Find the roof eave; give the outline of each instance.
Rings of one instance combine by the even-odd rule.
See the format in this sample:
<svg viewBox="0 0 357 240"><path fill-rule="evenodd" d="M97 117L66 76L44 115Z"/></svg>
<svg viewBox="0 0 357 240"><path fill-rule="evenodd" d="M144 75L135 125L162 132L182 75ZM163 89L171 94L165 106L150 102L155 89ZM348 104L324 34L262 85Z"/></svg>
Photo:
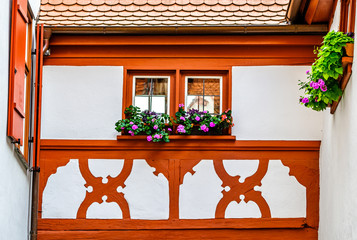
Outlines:
<svg viewBox="0 0 357 240"><path fill-rule="evenodd" d="M328 24L320 24L318 25L266 25L262 26L258 25L238 26L177 26L133 27L102 26L44 26L48 29L51 29L52 33L71 34L115 34L130 35L134 34L147 35L158 35L162 34L169 35L200 35L204 34L211 35L225 35L260 34L325 34L328 30Z"/></svg>

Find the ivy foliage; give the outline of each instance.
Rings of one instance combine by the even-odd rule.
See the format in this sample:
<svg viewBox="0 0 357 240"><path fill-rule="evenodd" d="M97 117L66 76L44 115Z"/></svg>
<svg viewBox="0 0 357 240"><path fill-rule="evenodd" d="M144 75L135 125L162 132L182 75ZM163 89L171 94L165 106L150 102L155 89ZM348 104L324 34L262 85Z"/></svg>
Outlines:
<svg viewBox="0 0 357 240"><path fill-rule="evenodd" d="M333 101L337 101L342 94L342 90L340 88L337 80L343 73L342 58L344 54L344 48L347 43L353 43L354 39L348 35L340 32L331 31L325 36L321 47L314 51L317 55L318 59L316 59L312 66L312 71L307 71L307 82L299 81L300 89L304 90L305 96L300 97L300 103L303 105L316 111L320 111L325 110L328 104L332 104Z"/></svg>

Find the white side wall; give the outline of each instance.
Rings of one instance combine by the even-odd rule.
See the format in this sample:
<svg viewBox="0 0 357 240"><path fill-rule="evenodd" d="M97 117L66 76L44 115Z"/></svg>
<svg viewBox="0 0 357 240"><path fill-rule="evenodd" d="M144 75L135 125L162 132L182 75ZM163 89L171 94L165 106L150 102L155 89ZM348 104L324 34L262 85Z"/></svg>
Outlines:
<svg viewBox="0 0 357 240"><path fill-rule="evenodd" d="M27 239L28 229L29 190L30 180L29 175L20 162L16 157L12 144L7 140L7 117L8 101L9 47L10 29L11 1L1 1L0 18L0 90L0 164L2 170L0 176L0 240L22 240Z"/></svg>
<svg viewBox="0 0 357 240"><path fill-rule="evenodd" d="M42 119L41 134L41 139L115 139L118 134L115 129L115 122L121 118L122 110L123 72L123 67L109 66L44 66L43 71Z"/></svg>
<svg viewBox="0 0 357 240"><path fill-rule="evenodd" d="M342 98L336 111L333 115L326 111L323 137L320 154L320 220L319 239L324 240L333 240L338 239L349 240L353 240L357 239L357 171L357 106L356 108L357 98L357 64L354 59L352 70L354 72L345 90ZM335 14L335 21L339 20L339 10L337 9ZM333 26L338 26L338 23L334 22ZM354 54L356 57L356 47Z"/></svg>
<svg viewBox="0 0 357 240"><path fill-rule="evenodd" d="M323 123L323 115L305 108L298 103L298 99L302 93L298 91L298 80L306 80L306 72L310 68L307 66L252 66L250 67L233 67L232 72L232 108L234 121L236 126L232 128L232 133L239 140L320 140L321 138Z"/></svg>

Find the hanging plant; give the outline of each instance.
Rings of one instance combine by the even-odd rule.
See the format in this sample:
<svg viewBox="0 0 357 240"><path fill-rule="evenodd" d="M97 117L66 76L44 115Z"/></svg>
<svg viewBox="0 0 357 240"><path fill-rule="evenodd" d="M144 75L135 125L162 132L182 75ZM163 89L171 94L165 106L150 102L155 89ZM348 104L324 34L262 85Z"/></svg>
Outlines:
<svg viewBox="0 0 357 240"><path fill-rule="evenodd" d="M305 96L301 96L299 101L303 105L316 111L321 111L334 101L337 101L342 94L342 90L339 86L338 78L343 74L342 58L344 53L344 48L347 43L353 43L354 39L349 35L340 32L330 31L324 38L322 46L313 53L317 53L318 59L316 59L312 66L312 71L307 71L307 81L305 82L299 80L300 89L304 90Z"/></svg>

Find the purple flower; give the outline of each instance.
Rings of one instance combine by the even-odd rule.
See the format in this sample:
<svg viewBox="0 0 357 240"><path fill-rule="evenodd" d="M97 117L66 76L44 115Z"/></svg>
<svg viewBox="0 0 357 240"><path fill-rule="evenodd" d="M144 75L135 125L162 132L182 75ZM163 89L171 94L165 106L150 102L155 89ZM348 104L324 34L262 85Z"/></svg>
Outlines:
<svg viewBox="0 0 357 240"><path fill-rule="evenodd" d="M303 98L301 102L304 103L308 103L309 101L309 99L305 97L306 98Z"/></svg>
<svg viewBox="0 0 357 240"><path fill-rule="evenodd" d="M197 115L195 118L196 121L199 121L200 119L199 115L198 117Z"/></svg>
<svg viewBox="0 0 357 240"><path fill-rule="evenodd" d="M309 69L307 72L306 70L306 74L309 74L310 73Z"/></svg>
<svg viewBox="0 0 357 240"><path fill-rule="evenodd" d="M128 124L132 125L135 123L131 122Z"/></svg>
<svg viewBox="0 0 357 240"><path fill-rule="evenodd" d="M319 84L317 82L313 82L312 84L312 88L317 89L319 88Z"/></svg>
<svg viewBox="0 0 357 240"><path fill-rule="evenodd" d="M201 125L200 128L202 131L207 132L209 131L209 128L205 125Z"/></svg>
<svg viewBox="0 0 357 240"><path fill-rule="evenodd" d="M321 86L320 87L321 91L326 92L327 90L327 86L325 85Z"/></svg>
<svg viewBox="0 0 357 240"><path fill-rule="evenodd" d="M319 79L318 82L318 84L320 87L325 85L325 82L321 79Z"/></svg>
<svg viewBox="0 0 357 240"><path fill-rule="evenodd" d="M159 134L155 134L154 137L156 139L160 139L160 135Z"/></svg>
<svg viewBox="0 0 357 240"><path fill-rule="evenodd" d="M186 131L183 125L179 125L177 128L177 131L180 133L186 133Z"/></svg>
<svg viewBox="0 0 357 240"><path fill-rule="evenodd" d="M185 117L181 116L180 119L180 120L185 121Z"/></svg>
<svg viewBox="0 0 357 240"><path fill-rule="evenodd" d="M184 106L184 104L179 104L179 108L183 108Z"/></svg>
<svg viewBox="0 0 357 240"><path fill-rule="evenodd" d="M153 127L156 131L158 128L158 126L156 125Z"/></svg>
<svg viewBox="0 0 357 240"><path fill-rule="evenodd" d="M214 122L210 122L210 127L215 127L216 124Z"/></svg>
<svg viewBox="0 0 357 240"><path fill-rule="evenodd" d="M138 126L137 125L133 125L132 128L134 130L138 129Z"/></svg>
<svg viewBox="0 0 357 240"><path fill-rule="evenodd" d="M168 131L172 131L172 129L170 128L168 128Z"/></svg>
<svg viewBox="0 0 357 240"><path fill-rule="evenodd" d="M148 142L152 141L152 136L148 135L150 136L147 136L147 140Z"/></svg>

